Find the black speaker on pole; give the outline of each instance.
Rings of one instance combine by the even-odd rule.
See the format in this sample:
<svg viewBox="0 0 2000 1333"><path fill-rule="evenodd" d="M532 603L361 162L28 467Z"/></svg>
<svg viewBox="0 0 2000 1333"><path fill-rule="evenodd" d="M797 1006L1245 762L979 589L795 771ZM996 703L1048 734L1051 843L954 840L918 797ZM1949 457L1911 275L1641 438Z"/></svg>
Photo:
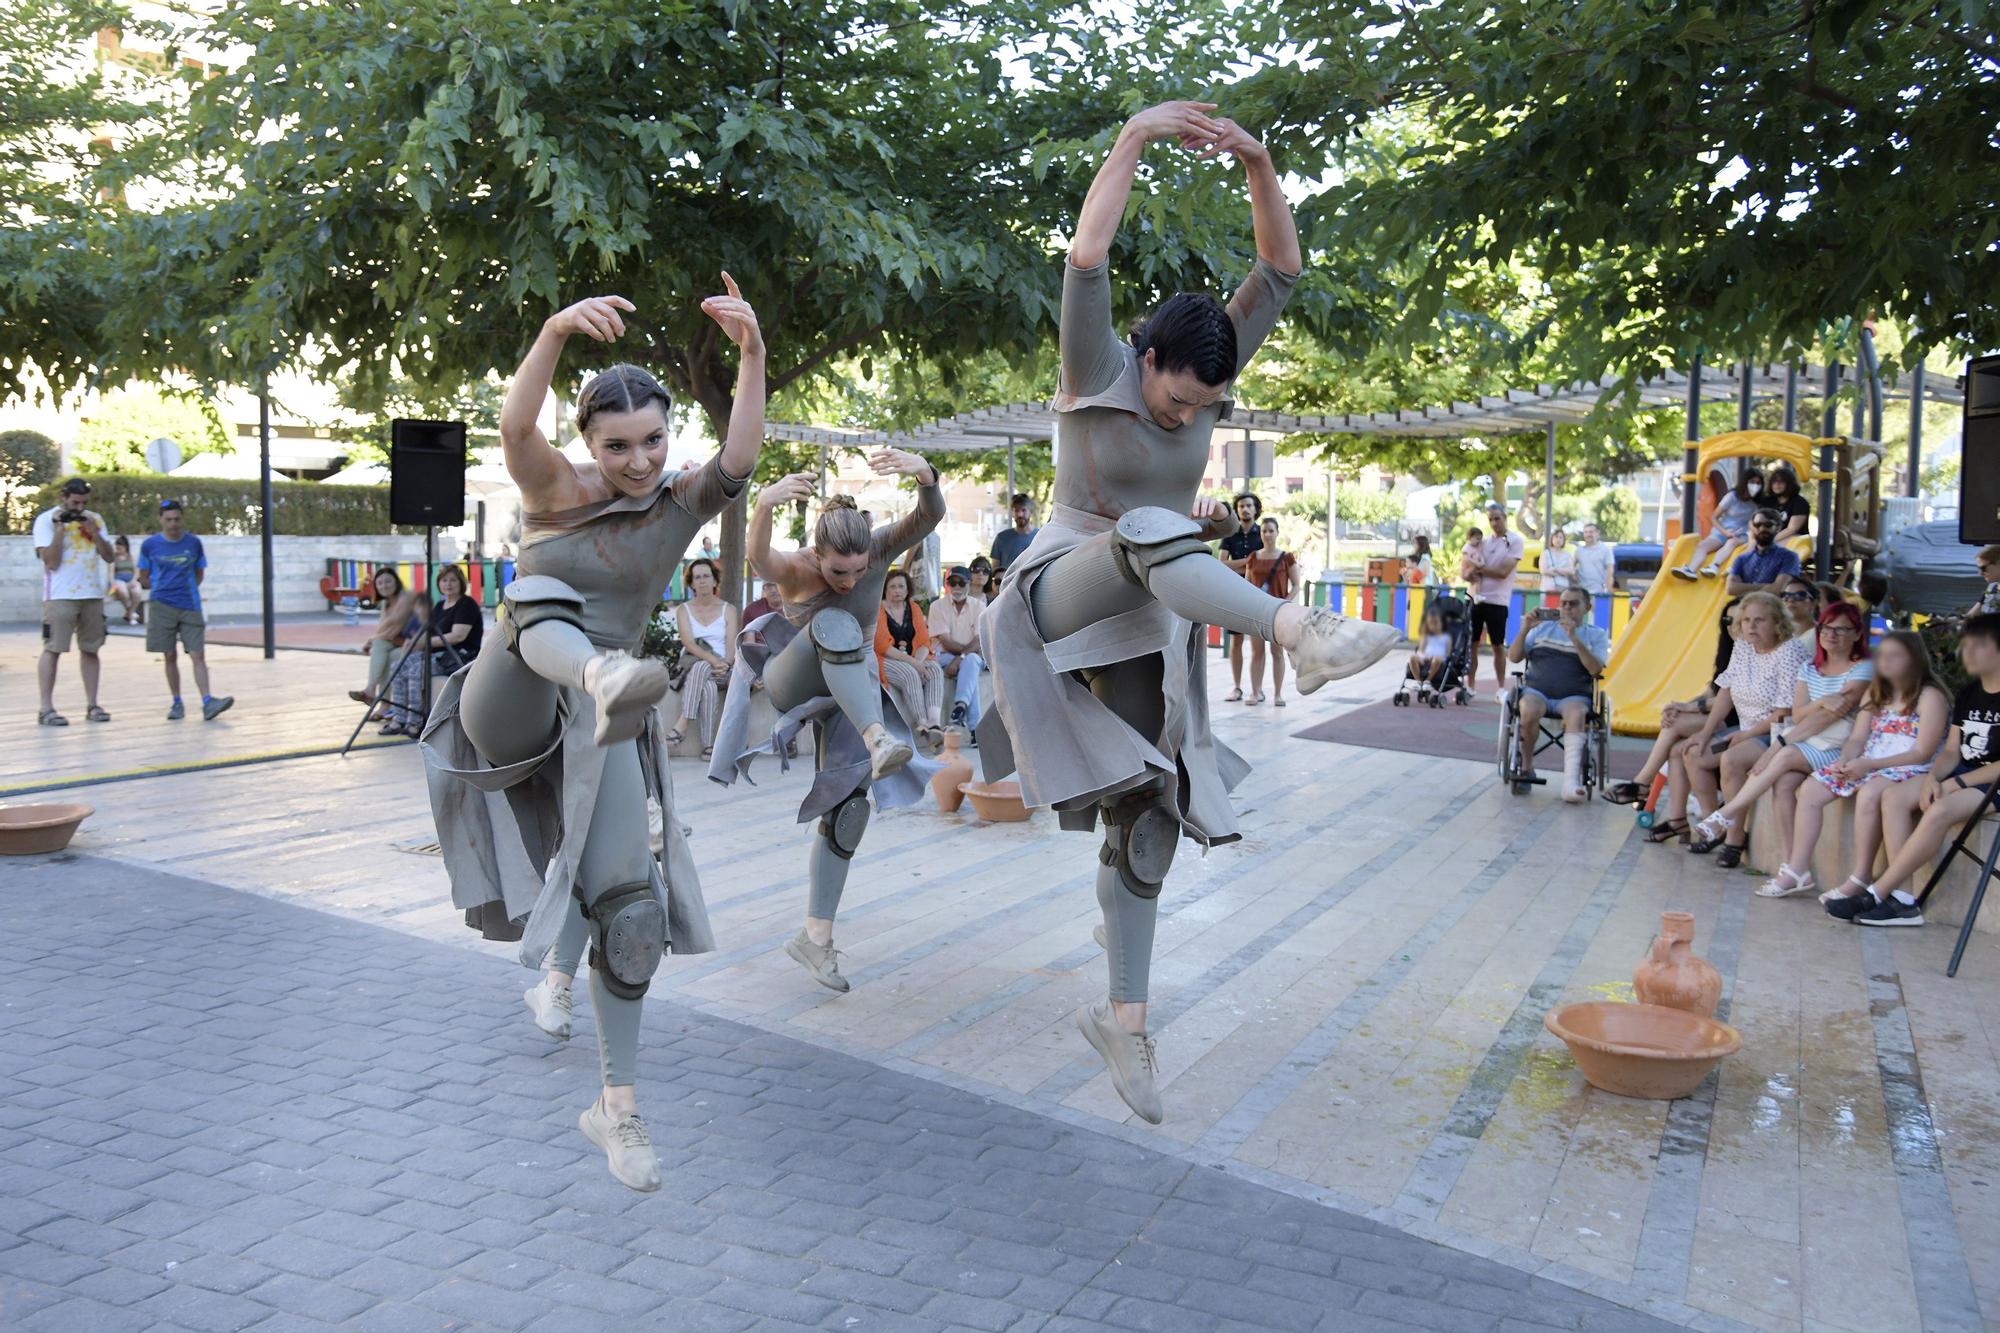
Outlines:
<svg viewBox="0 0 2000 1333"><path fill-rule="evenodd" d="M1967 544L2000 543L2000 353L1969 360L1964 377L1959 514L1959 540Z"/></svg>
<svg viewBox="0 0 2000 1333"><path fill-rule="evenodd" d="M390 461L390 518L394 525L455 527L465 521L466 426L464 422L400 419L392 421Z"/></svg>

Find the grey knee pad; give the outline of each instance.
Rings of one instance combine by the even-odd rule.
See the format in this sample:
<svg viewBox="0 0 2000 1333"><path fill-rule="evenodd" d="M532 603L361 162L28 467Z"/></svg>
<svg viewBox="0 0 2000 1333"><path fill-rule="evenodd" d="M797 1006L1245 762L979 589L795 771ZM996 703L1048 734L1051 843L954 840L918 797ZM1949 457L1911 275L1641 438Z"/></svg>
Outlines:
<svg viewBox="0 0 2000 1333"><path fill-rule="evenodd" d="M583 596L564 581L548 576L528 575L514 579L504 590L502 599L507 611L506 623L510 648L517 644L519 634L534 624L548 620L556 620L582 628Z"/></svg>
<svg viewBox="0 0 2000 1333"><path fill-rule="evenodd" d="M1121 575L1130 582L1150 589L1148 576L1151 569L1190 554L1208 553L1208 546L1202 535L1204 525L1191 517L1160 507L1147 506L1129 510L1118 520L1111 537L1113 558Z"/></svg>
<svg viewBox="0 0 2000 1333"><path fill-rule="evenodd" d="M1105 842L1100 854L1101 862L1115 870L1121 887L1138 898L1156 899L1172 863L1181 833L1180 821L1154 796L1138 800L1105 805L1101 812L1105 828Z"/></svg>
<svg viewBox="0 0 2000 1333"><path fill-rule="evenodd" d="M848 797L820 818L819 829L829 849L843 860L851 860L859 845L870 817L870 806L864 794L856 793Z"/></svg>
<svg viewBox="0 0 2000 1333"><path fill-rule="evenodd" d="M840 664L861 662L868 646L858 622L851 614L837 607L820 611L810 622L808 631L816 651L824 662Z"/></svg>
<svg viewBox="0 0 2000 1333"><path fill-rule="evenodd" d="M591 963L611 993L626 1000L643 997L667 947L667 925L665 912L649 882L618 886L602 893L593 905L583 906L584 915L590 919L594 933Z"/></svg>

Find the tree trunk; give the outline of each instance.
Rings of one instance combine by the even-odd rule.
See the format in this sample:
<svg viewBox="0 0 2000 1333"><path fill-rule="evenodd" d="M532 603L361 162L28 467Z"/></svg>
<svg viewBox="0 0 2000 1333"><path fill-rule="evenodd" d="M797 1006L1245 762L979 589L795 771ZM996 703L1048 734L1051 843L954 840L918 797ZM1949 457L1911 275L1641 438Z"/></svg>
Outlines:
<svg viewBox="0 0 2000 1333"><path fill-rule="evenodd" d="M733 404L733 372L718 359L702 355L698 347L690 359L689 390L706 415L719 446L727 439ZM748 491L722 512L718 562L722 568L719 594L727 603L741 607L743 603Z"/></svg>

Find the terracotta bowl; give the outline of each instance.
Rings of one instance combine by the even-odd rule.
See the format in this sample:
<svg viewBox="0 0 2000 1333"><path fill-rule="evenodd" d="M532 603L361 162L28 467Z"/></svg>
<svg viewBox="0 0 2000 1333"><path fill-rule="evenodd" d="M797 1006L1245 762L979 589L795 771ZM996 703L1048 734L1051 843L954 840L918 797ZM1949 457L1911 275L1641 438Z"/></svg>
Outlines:
<svg viewBox="0 0 2000 1333"><path fill-rule="evenodd" d="M1005 780L997 783L964 782L958 788L971 802L979 817L988 822L1024 822L1030 818L1030 810L1022 802L1019 781Z"/></svg>
<svg viewBox="0 0 2000 1333"><path fill-rule="evenodd" d="M60 851L68 845L81 822L93 812L93 807L77 803L52 803L6 807L0 805L0 855L26 855Z"/></svg>
<svg viewBox="0 0 2000 1333"><path fill-rule="evenodd" d="M1586 1081L1605 1091L1634 1098L1673 1099L1692 1095L1720 1059L1741 1047L1741 1035L1729 1025L1687 1011L1654 1005L1593 1001L1562 1006L1545 1015L1545 1027L1566 1043Z"/></svg>

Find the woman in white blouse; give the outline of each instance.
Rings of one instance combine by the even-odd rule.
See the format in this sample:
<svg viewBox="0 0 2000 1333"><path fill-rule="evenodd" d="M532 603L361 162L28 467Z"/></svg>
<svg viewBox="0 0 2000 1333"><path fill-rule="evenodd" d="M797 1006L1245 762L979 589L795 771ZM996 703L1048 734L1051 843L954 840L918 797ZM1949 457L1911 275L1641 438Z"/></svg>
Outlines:
<svg viewBox="0 0 2000 1333"><path fill-rule="evenodd" d="M1576 553L1568 548L1566 533L1562 528L1555 528L1548 536L1539 561L1541 591L1558 593L1578 584L1576 578L1578 565Z"/></svg>

